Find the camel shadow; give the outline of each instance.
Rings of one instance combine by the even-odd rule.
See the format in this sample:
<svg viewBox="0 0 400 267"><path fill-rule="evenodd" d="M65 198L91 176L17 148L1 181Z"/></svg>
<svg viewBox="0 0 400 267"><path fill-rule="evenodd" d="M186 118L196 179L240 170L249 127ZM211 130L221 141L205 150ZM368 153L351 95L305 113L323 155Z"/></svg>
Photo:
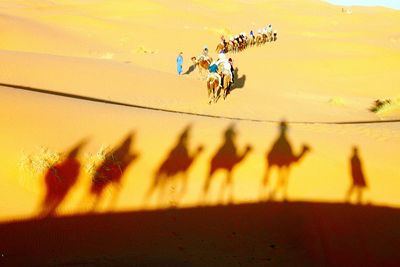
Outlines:
<svg viewBox="0 0 400 267"><path fill-rule="evenodd" d="M214 175L217 171L221 170L226 172L226 176L224 181L221 186L220 191L220 200L223 201L225 197L227 191L229 191L229 201L232 202L234 197L233 192L233 184L232 175L234 168L240 164L244 160L248 154L253 148L248 144L240 154L237 148L236 141L237 133L235 129L235 125L231 124L224 132L223 142L210 161L210 165L208 173L204 184L203 191L203 202L205 201L213 179Z"/></svg>
<svg viewBox="0 0 400 267"><path fill-rule="evenodd" d="M97 208L101 201L107 188L113 188L112 197L110 203L110 207L114 207L123 184L123 176L127 169L134 161L138 159L139 153L133 152L131 148L135 134L131 131L117 147L111 150L106 153L102 162L96 169L92 177L89 192L90 197L92 200L92 205L91 210L93 211Z"/></svg>
<svg viewBox="0 0 400 267"><path fill-rule="evenodd" d="M60 162L55 164L48 168L44 177L45 186L46 188L45 195L40 207L39 217L50 217L56 215L57 210L73 187L76 183L78 179L80 171L81 165L80 161L78 159L80 152L84 146L88 142L84 139L75 146L67 153L65 158Z"/></svg>
<svg viewBox="0 0 400 267"><path fill-rule="evenodd" d="M186 70L187 71L182 74L184 75L188 75L192 73L195 69L196 65L194 64L193 64Z"/></svg>
<svg viewBox="0 0 400 267"><path fill-rule="evenodd" d="M304 144L300 153L296 154L293 151L292 146L287 137L288 124L284 121L281 121L279 127L280 132L279 136L272 146L270 150L266 154L266 169L261 188L261 198L264 198L266 194L266 190L270 181L269 181L272 168L275 167L278 169L278 176L276 186L270 190L268 198L271 200L275 199L277 194L281 193L284 200L287 200L288 182L290 169L293 164L299 162L311 149L308 145Z"/></svg>
<svg viewBox="0 0 400 267"><path fill-rule="evenodd" d="M357 204L362 204L362 195L363 193L368 187L364 173L362 165L362 161L360 158L359 154L359 150L357 146L353 146L353 153L351 157L350 158L350 170L352 181L352 183L346 195L345 201L350 203L352 195L356 195L356 198Z"/></svg>
<svg viewBox="0 0 400 267"><path fill-rule="evenodd" d="M240 89L244 88L246 80L246 76L245 74L243 75L239 78L238 72L238 68L235 68L234 73L234 75L235 79L233 84L230 89L230 92L236 89Z"/></svg>
<svg viewBox="0 0 400 267"><path fill-rule="evenodd" d="M158 192L158 199L159 205L165 201L165 192L168 187L171 191L171 199L170 204L177 205L179 201L186 193L188 181L188 173L190 168L196 159L205 148L200 144L192 153L189 148L189 142L192 128L189 124L180 134L175 144L168 153L166 157L156 170L151 184L145 196L146 203L157 190ZM178 184L180 188L177 191Z"/></svg>

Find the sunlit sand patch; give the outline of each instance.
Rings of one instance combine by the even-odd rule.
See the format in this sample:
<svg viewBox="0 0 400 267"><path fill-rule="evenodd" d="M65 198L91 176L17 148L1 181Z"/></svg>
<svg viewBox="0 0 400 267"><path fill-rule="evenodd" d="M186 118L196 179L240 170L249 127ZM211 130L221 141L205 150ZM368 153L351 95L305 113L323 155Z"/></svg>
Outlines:
<svg viewBox="0 0 400 267"><path fill-rule="evenodd" d="M157 54L158 52L158 50L149 49L143 46L139 46L139 48L138 46L134 52L136 54Z"/></svg>
<svg viewBox="0 0 400 267"><path fill-rule="evenodd" d="M99 57L101 59L105 59L110 60L114 58L115 54L110 52L108 52L104 54Z"/></svg>
<svg viewBox="0 0 400 267"><path fill-rule="evenodd" d="M389 38L390 42L396 44L400 43L400 36L393 36Z"/></svg>
<svg viewBox="0 0 400 267"><path fill-rule="evenodd" d="M219 35L229 36L233 34L233 33L230 29L226 28L212 28L204 27L206 28L212 32L217 33Z"/></svg>
<svg viewBox="0 0 400 267"><path fill-rule="evenodd" d="M308 37L317 37L318 35L318 34L314 32L310 32L308 31L306 32L302 32L302 35Z"/></svg>
<svg viewBox="0 0 400 267"><path fill-rule="evenodd" d="M334 97L329 100L329 104L333 106L341 107L345 106L345 102L343 98L339 97Z"/></svg>

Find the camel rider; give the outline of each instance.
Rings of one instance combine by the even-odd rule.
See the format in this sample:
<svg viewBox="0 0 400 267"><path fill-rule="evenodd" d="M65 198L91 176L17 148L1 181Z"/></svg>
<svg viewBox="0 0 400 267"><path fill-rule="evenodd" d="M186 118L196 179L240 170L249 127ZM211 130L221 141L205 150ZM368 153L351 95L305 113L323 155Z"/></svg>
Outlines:
<svg viewBox="0 0 400 267"><path fill-rule="evenodd" d="M271 34L272 34L273 30L272 26L270 23L267 28L267 32Z"/></svg>
<svg viewBox="0 0 400 267"><path fill-rule="evenodd" d="M232 58L229 58L228 61L230 64L230 69L232 76L231 74L232 80L232 82L233 84L235 79L234 75L234 71L233 62Z"/></svg>
<svg viewBox="0 0 400 267"><path fill-rule="evenodd" d="M197 59L198 61L205 60L207 60L205 61L209 60L208 49L207 45L206 47L205 45L202 52L198 57Z"/></svg>
<svg viewBox="0 0 400 267"><path fill-rule="evenodd" d="M232 83L233 82L232 78L233 76L231 70L231 65L227 59L224 53L220 53L218 56L218 59L216 63L215 63L218 67L221 63L222 65L222 72L227 72L229 73L231 78L230 82Z"/></svg>
<svg viewBox="0 0 400 267"><path fill-rule="evenodd" d="M226 46L226 42L227 43L225 38L223 34L221 37L221 42L222 42L224 46Z"/></svg>
<svg viewBox="0 0 400 267"><path fill-rule="evenodd" d="M218 84L220 88L221 85L221 77L218 73L218 66L214 60L210 65L209 68L210 76L213 76L218 78Z"/></svg>
<svg viewBox="0 0 400 267"><path fill-rule="evenodd" d="M263 35L267 35L268 30L267 27L266 27L262 29L262 33Z"/></svg>

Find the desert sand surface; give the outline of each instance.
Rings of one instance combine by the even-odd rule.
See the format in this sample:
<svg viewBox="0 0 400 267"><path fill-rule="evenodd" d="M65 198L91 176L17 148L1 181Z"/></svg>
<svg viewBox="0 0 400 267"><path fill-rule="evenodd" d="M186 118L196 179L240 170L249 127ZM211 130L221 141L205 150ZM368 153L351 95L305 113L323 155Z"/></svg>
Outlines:
<svg viewBox="0 0 400 267"><path fill-rule="evenodd" d="M245 204L169 210L108 213L55 218L44 220L22 221L0 225L0 236L2 241L8 243L9 255L3 262L15 266L203 266L394 266L398 266L400 261L397 251L399 240L398 220L400 215L397 209L339 204L293 202L287 203ZM23 254L24 258L16 256Z"/></svg>
<svg viewBox="0 0 400 267"><path fill-rule="evenodd" d="M317 215L311 216L313 202L318 202L318 211L338 205L332 213L339 217L352 211L358 214L369 214L348 223L357 224L365 220L379 219L378 213L388 211L395 213L400 206L400 174L399 163L400 141L400 75L400 11L377 7L353 7L351 14L341 12L341 7L315 0L269 1L169 1L78 0L40 1L5 0L0 2L0 96L1 152L0 221L5 224L0 230L1 237L13 227L11 222L22 220L15 229L28 223L33 228L37 218L48 215L48 199L56 201L52 215L62 218L40 220L38 225L66 223L62 220L92 220L101 213L137 217L143 209L158 215L159 209L198 209L227 204L233 209L237 205L254 205L249 209L261 211L286 200L288 217L296 219L296 202L309 203L303 216L307 229L314 227ZM180 77L176 73L176 57L182 50L184 58L184 71L191 69L190 57L200 54L204 46L208 45L212 58L218 57L215 49L220 37L260 28L269 23L278 30L278 40L258 47L253 47L229 56L233 58L238 75L234 88L225 100L209 105L207 101L206 82L197 69ZM266 155L276 146L282 146L282 142L291 148L278 150L275 160L290 158L286 198L282 187L272 199L270 192L279 186L279 170L273 168L265 187L263 181L267 168ZM358 147L358 156L367 186L358 203L357 192L346 198L351 184L351 159L354 147ZM60 200L50 194L51 185L45 179L58 178L58 172L66 172L74 181L66 187ZM316 266L344 266L341 261L330 261L339 251L335 249L319 250L317 254L330 260L315 259ZM369 250L379 253L386 251L372 245L374 238L365 229L357 238L370 240L365 250L354 252L361 256ZM370 107L376 99L391 99L393 103L377 113L369 112ZM11 263L23 251L5 245L0 252ZM119 183L107 182L98 187L94 183L97 173L112 175ZM332 228L328 227L318 231L309 230L311 235L325 235L322 240L332 240ZM213 175L206 195L204 190L211 164L222 169ZM302 257L297 247L291 247L296 255L280 266L290 266ZM45 261L46 265L69 264L74 259L67 256L60 262ZM389 253L375 262L389 264L393 254ZM301 229L287 239L288 244L303 234ZM385 221L379 231L397 228ZM388 246L394 246L400 239L396 234ZM282 226L282 236L292 225L287 223ZM228 148L222 156L218 152L224 143ZM231 172L223 171L226 161L232 168ZM139 266L152 263L136 258ZM161 257L153 263L159 266L166 259ZM371 225L371 232L378 230L379 224ZM284 120L288 126L285 132L280 125ZM187 265L199 266L186 257ZM260 208L256 202L271 201ZM149 234L149 239L156 240L162 237ZM301 153L303 146L309 147L309 152ZM231 218L244 219L237 214ZM17 252L11 256L6 250Z"/></svg>

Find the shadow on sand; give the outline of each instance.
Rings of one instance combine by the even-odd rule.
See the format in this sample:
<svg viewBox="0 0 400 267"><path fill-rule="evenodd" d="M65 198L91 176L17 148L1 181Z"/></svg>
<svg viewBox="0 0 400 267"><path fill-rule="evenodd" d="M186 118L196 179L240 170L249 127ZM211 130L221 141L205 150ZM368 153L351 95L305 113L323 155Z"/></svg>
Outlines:
<svg viewBox="0 0 400 267"><path fill-rule="evenodd" d="M91 214L22 221L0 224L0 266L6 266L292 266L400 266L400 255L398 251L400 244L400 210L383 207L325 203L270 202L268 203L150 211L101 214Z"/></svg>
<svg viewBox="0 0 400 267"><path fill-rule="evenodd" d="M357 204L362 204L362 195L365 190L368 187L367 184L362 165L362 162L359 155L359 151L358 147L354 146L353 149L353 153L351 157L350 158L350 170L352 181L352 183L347 193L345 201L350 202L351 200L352 195L356 194L356 198Z"/></svg>
<svg viewBox="0 0 400 267"><path fill-rule="evenodd" d="M76 183L80 174L81 164L78 159L79 154L86 143L86 140L83 140L73 147L70 151L66 153L66 157L60 162L49 168L46 172L44 177L45 187L45 195L42 201L39 213L39 217L55 216L59 207L62 203L68 194Z"/></svg>
<svg viewBox="0 0 400 267"><path fill-rule="evenodd" d="M196 66L197 65L193 64L186 70L187 71L182 74L185 75L189 75L190 74L195 70Z"/></svg>
<svg viewBox="0 0 400 267"><path fill-rule="evenodd" d="M190 143L191 125L187 125L179 135L175 144L169 152L168 152L166 157L155 172L151 185L145 197L145 202L147 202L152 195L158 190L158 200L159 204L164 203L166 190L170 188L176 189L180 182L180 187L177 193L171 192L174 194L172 203L173 205L178 204L179 200L183 197L187 190L188 176L188 172L195 160L205 148L200 144L193 152L190 152L189 143Z"/></svg>
<svg viewBox="0 0 400 267"><path fill-rule="evenodd" d="M133 163L140 155L131 151L131 146L133 146L134 132L128 134L118 146L107 153L102 163L97 168L92 178L89 193L92 200L92 205L91 209L92 211L96 209L102 199L107 188L112 187L113 191L111 201L109 206L112 208L115 204L119 193L123 185L123 176L129 165Z"/></svg>
<svg viewBox="0 0 400 267"><path fill-rule="evenodd" d="M287 135L288 126L286 122L282 121L279 126L279 135L277 139L274 143L271 148L266 154L266 169L263 181L261 192L261 198L265 197L265 191L269 183L271 169L275 166L278 170L278 179L275 187L271 189L268 198L271 200L275 199L276 195L279 193L281 193L284 200L288 199L287 198L289 172L291 167L294 163L298 163L306 154L306 153L310 151L310 147L307 145L303 145L301 152L299 154L295 154L289 141Z"/></svg>
<svg viewBox="0 0 400 267"><path fill-rule="evenodd" d="M240 89L244 88L246 80L246 76L245 74L240 77L239 78L238 72L238 68L235 68L234 73L235 81L234 79L234 84L231 86L230 91L230 92L236 89Z"/></svg>
<svg viewBox="0 0 400 267"><path fill-rule="evenodd" d="M242 153L239 153L237 148L236 141L237 133L234 124L231 124L225 131L223 135L223 140L221 145L218 149L215 154L210 161L210 165L203 189L203 203L206 198L212 182L215 173L220 170L225 171L226 175L225 179L221 186L220 191L220 200L223 201L227 190L229 193L229 201L232 202L234 197L233 182L232 177L232 173L235 167L241 163L252 149L250 145L247 145L244 149Z"/></svg>

